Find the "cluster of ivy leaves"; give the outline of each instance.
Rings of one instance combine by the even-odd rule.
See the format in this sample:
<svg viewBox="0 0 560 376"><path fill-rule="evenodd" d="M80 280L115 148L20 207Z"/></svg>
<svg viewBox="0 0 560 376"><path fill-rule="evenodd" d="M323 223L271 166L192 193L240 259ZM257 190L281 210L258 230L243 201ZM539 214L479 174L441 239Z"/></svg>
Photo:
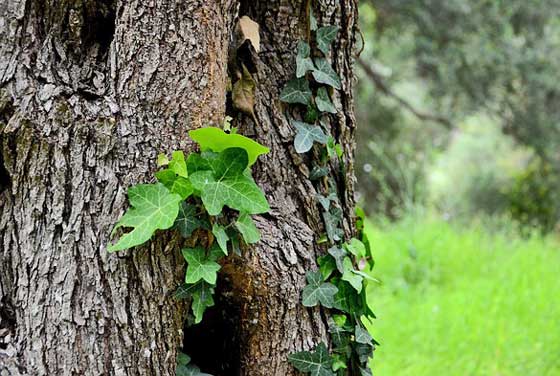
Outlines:
<svg viewBox="0 0 560 376"><path fill-rule="evenodd" d="M232 252L239 253L240 242L255 243L260 240L260 233L250 215L268 212L270 207L264 195L251 176L251 167L260 156L270 150L251 139L235 133L235 129L229 134L219 128L207 127L188 132L190 137L200 145L200 153L190 153L186 159L182 151L173 152L170 160L165 154L158 155L158 164L161 168L155 175L157 181L152 184L139 184L128 188L130 207L115 226L113 233L122 227L131 229L119 238L117 242L108 247L109 251L118 251L131 248L147 242L157 230L174 229L195 246L180 250L187 264L184 283L176 290L175 298L191 300L191 308L187 322L195 324L200 323L207 308L214 305L213 295L217 280L217 274L221 267L218 261ZM191 363L188 355L180 354L178 358L177 376L208 376ZM231 209L226 212L223 207Z"/></svg>
<svg viewBox="0 0 560 376"><path fill-rule="evenodd" d="M341 227L343 216L334 179L328 176L330 170L327 163L337 157L339 165L343 166L341 146L335 142L328 125L328 115L338 112L330 96L341 87L341 81L328 59L331 45L338 31L338 26L317 27L317 22L310 11L310 30L314 32L314 40L299 42L296 59L296 77L288 82L279 97L282 101L293 106L302 119L290 119L291 125L295 128L294 147L297 153L307 153L316 146L317 154L309 178L317 182L316 186L319 191L327 191L315 197L322 208L326 234L320 236L320 242L327 242L331 244L326 254L318 258L319 271L308 271L306 276L307 284L302 293L302 304L307 307L321 306L329 309L331 314L328 320L328 329L331 337L332 349L330 354L325 343L321 343L312 351L302 351L290 355L289 360L297 369L315 376L336 376L349 375L372 376L368 363L377 342L369 335L362 321L376 318L366 299L366 284L375 280L368 273L373 267L373 258L369 244L363 232L363 212L357 213L360 218L357 224L360 239L352 238L346 241ZM313 54L310 43L317 47Z"/></svg>

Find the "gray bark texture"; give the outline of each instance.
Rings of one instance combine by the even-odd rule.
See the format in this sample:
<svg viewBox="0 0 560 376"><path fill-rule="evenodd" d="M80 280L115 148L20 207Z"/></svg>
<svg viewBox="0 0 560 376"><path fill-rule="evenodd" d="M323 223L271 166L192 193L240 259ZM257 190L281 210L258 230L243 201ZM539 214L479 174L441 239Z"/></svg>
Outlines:
<svg viewBox="0 0 560 376"><path fill-rule="evenodd" d="M257 162L254 175L271 204L271 213L255 217L263 238L260 243L223 262L221 294L226 294L238 313L239 367L227 375L286 376L298 374L287 362L288 353L313 348L320 340L328 342L325 317L320 309L305 309L299 301L306 271L316 267L315 257L325 251L314 241L324 230L313 186L309 180L309 156L297 154L292 147L295 132L288 122L286 106L278 100L279 91L294 74L297 41L308 33L308 1L284 0L241 1L225 0L0 0L0 375L175 375L175 358L183 343L183 322L188 306L171 296L184 277L184 263L180 253L181 241L177 236L157 234L148 245L122 253L107 254L111 229L126 208L126 190L130 185L152 180L157 153L181 149L186 152L195 149L187 130L221 122L225 114L228 77L228 54L237 16L247 15L260 25L261 47L251 66L256 83L255 116L233 114L241 133L269 146L272 151ZM345 171L333 161L331 169L337 180L347 236L353 233L353 139L355 126L352 95L352 55L354 51L357 8L355 1L325 0L312 5L320 23L337 25L341 28L331 54L333 65L342 79L343 89L333 95L340 112L331 118L332 135L344 146ZM201 338L186 338L185 342L198 342Z"/></svg>

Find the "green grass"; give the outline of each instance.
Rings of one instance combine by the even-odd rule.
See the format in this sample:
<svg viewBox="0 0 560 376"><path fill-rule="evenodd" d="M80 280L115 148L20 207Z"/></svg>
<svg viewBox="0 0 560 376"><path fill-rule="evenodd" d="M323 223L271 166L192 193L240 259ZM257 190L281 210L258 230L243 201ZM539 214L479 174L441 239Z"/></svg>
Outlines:
<svg viewBox="0 0 560 376"><path fill-rule="evenodd" d="M368 329L381 344L376 351L372 365L374 376L461 376L472 375L507 376L511 375L540 376L560 375L560 244L559 239L534 237L524 240L511 231L498 231L482 225L454 226L443 221L432 219L415 220L409 219L396 224L376 228L370 224L367 230L377 260L373 275L382 280L383 284L369 287L369 298L378 317Z"/></svg>

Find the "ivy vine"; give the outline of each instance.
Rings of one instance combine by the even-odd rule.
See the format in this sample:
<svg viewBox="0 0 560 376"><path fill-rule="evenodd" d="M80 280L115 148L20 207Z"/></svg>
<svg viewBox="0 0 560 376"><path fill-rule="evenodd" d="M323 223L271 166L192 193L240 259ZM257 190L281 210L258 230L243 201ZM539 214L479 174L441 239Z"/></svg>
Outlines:
<svg viewBox="0 0 560 376"><path fill-rule="evenodd" d="M368 363L377 342L369 335L362 320L372 320L375 316L368 304L366 296L367 283L377 281L367 273L374 265L372 253L363 229L364 213L357 209L359 238L344 239L344 232L341 227L343 216L335 181L330 175L329 161L335 158L344 173L343 151L330 132L328 118L331 114L337 114L337 109L330 97L341 87L341 81L328 59L331 45L338 32L338 27L331 25L319 27L310 9L310 36L313 40L298 42L295 78L289 81L281 92L280 99L291 106L302 119L291 118L290 123L295 128L294 147L297 153L306 153L316 148L315 159L309 178L316 183L316 189L323 193L315 196L321 208L326 234L320 235L318 243L330 243L327 253L317 259L319 270L306 273L307 284L302 292L302 304L307 307L321 306L329 310L328 327L333 348L330 354L325 343L321 343L312 351L304 351L290 354L288 359L297 370L316 376L338 376L349 375L372 376ZM311 45L317 47L313 51Z"/></svg>
<svg viewBox="0 0 560 376"><path fill-rule="evenodd" d="M160 169L155 175L157 182L150 184L138 184L127 189L130 207L114 227L113 234L121 228L130 228L113 244L108 246L109 251L125 250L146 243L157 230L175 229L182 237L191 239L192 246L180 250L187 264L184 283L176 291L175 298L191 300L191 309L187 323L197 324L202 321L205 310L215 304L213 296L220 267L219 261L231 252L240 254L240 242L251 244L260 241L260 233L250 215L269 212L269 205L263 193L252 178L251 167L260 155L270 150L251 139L235 133L234 127L229 134L219 128L209 127L190 131L189 136L200 145L200 153L190 153L186 159L183 151L174 151L170 160L164 153L158 156L157 162ZM191 363L188 355L180 353L177 359L177 376L210 376Z"/></svg>

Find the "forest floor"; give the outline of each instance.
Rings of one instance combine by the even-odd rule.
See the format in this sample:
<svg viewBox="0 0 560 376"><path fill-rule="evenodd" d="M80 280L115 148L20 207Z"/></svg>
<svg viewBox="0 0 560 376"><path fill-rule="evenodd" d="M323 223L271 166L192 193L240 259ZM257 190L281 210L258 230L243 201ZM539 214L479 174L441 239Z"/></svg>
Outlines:
<svg viewBox="0 0 560 376"><path fill-rule="evenodd" d="M378 318L369 327L371 333L380 344L371 365L375 376L518 376L560 376L560 242L557 236L543 237L536 235L523 238L513 230L498 229L484 224L454 225L438 219L420 219L409 218L394 224L376 226L369 224L367 229L376 259L373 275L382 281L381 285L369 286L368 297Z"/></svg>

